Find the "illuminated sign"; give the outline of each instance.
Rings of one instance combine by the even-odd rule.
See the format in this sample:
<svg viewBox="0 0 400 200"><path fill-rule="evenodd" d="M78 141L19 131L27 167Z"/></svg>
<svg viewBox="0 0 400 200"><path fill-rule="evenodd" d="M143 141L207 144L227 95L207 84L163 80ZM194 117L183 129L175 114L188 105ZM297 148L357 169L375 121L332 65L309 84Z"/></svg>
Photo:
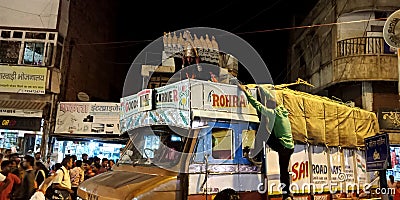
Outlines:
<svg viewBox="0 0 400 200"><path fill-rule="evenodd" d="M41 125L41 118L31 117L18 117L4 116L0 116L0 120L1 124L0 128L2 129L17 130L36 131L40 131Z"/></svg>

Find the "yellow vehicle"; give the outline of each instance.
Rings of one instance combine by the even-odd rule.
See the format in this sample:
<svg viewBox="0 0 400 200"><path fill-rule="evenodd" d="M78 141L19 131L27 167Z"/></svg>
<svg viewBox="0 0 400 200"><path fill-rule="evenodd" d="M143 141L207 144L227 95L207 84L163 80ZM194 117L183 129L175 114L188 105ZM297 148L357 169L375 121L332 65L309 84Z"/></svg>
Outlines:
<svg viewBox="0 0 400 200"><path fill-rule="evenodd" d="M110 200L114 199L147 200L161 199L166 200L211 200L220 192L226 189L230 189L238 194L241 200L267 199L269 195L279 195L279 190L269 189L279 175L274 167L277 162L265 143L268 134L258 130L260 121L256 110L248 103L244 93L239 90L236 85L223 84L206 81L188 79L153 89L146 89L134 95L121 98L121 132L129 134L130 139L119 161L112 170L89 179L79 186L78 195L80 199ZM363 138L376 134L379 129L375 114L364 110L344 105L325 98L291 90L287 89L276 89L275 95L278 103L283 103L290 113L293 135L299 150L292 157L291 171L296 175L292 182L316 182L318 176L327 177L325 181L334 180L334 172L350 174L346 177L357 183L361 181L358 177L366 177L362 172L363 153L356 154L357 148L363 146ZM307 150L317 147L327 150L339 147L348 149L353 157L347 157L345 152L340 162L328 161L333 150L325 154ZM252 155L259 154L253 159L265 164L264 169L260 163L254 164L242 150L250 147ZM297 193L307 195L310 191L296 191ZM257 96L256 89L250 89L253 95ZM360 172L356 159L360 159ZM326 194L326 189L320 191ZM352 160L351 164L345 162Z"/></svg>

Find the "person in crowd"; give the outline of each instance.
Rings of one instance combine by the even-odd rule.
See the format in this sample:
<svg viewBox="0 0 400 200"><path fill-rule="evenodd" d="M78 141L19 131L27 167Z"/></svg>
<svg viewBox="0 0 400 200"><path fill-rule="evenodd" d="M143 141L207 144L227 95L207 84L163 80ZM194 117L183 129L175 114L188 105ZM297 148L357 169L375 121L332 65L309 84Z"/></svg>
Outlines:
<svg viewBox="0 0 400 200"><path fill-rule="evenodd" d="M18 166L20 162L19 155L18 153L12 153L14 154L10 154L9 159L10 160L15 160L17 163Z"/></svg>
<svg viewBox="0 0 400 200"><path fill-rule="evenodd" d="M110 159L109 161L109 165L108 170L110 170L111 172L113 165L114 167L115 163L114 160Z"/></svg>
<svg viewBox="0 0 400 200"><path fill-rule="evenodd" d="M46 195L47 190L51 185L56 176L56 174L54 174L45 179L44 181L38 188L34 194L30 199L31 200L46 200L45 193Z"/></svg>
<svg viewBox="0 0 400 200"><path fill-rule="evenodd" d="M108 164L108 159L107 158L103 158L101 164L101 166L98 172L99 174L102 173L107 172Z"/></svg>
<svg viewBox="0 0 400 200"><path fill-rule="evenodd" d="M49 171L50 171L52 167L54 164L55 163L51 160L51 156L48 156L45 163L44 164Z"/></svg>
<svg viewBox="0 0 400 200"><path fill-rule="evenodd" d="M83 166L85 173L84 177L85 179L86 180L94 176L95 176L95 174L92 169L92 166L90 165L90 161L87 161L83 163Z"/></svg>
<svg viewBox="0 0 400 200"><path fill-rule="evenodd" d="M47 178L49 174L49 170L46 167L42 162L36 162L35 165L36 174L35 176L35 180L37 184L37 186L41 185L46 178Z"/></svg>
<svg viewBox="0 0 400 200"><path fill-rule="evenodd" d="M9 186L10 182L9 184L9 181L5 175L2 174L4 173L0 173L0 191L2 191Z"/></svg>
<svg viewBox="0 0 400 200"><path fill-rule="evenodd" d="M53 181L53 187L56 193L60 195L65 199L71 199L71 194L75 193L74 192L71 188L71 181L70 176L69 169L71 169L73 165L72 157L68 156L62 160L61 164L61 168L56 171L56 176Z"/></svg>
<svg viewBox="0 0 400 200"><path fill-rule="evenodd" d="M7 160L6 160L1 163L1 168L2 172L1 173L6 177L8 184L3 186L4 183L0 183L0 187L4 186L2 187L4 188L0 190L0 200L10 200L12 196L12 192L15 185L17 185L21 184L21 179L11 172L11 167L10 169L11 161Z"/></svg>
<svg viewBox="0 0 400 200"><path fill-rule="evenodd" d="M35 186L35 172L33 168L35 162L35 158L29 155L25 155L22 165L25 170L21 185L18 192L17 191L16 199L21 200L25 200L30 199L30 198L35 192L36 187Z"/></svg>
<svg viewBox="0 0 400 200"><path fill-rule="evenodd" d="M100 168L103 167L99 164L95 163L92 168L92 170L95 174L96 175L100 174L101 172L100 173Z"/></svg>
<svg viewBox="0 0 400 200"><path fill-rule="evenodd" d="M259 89L265 96L269 101L274 102L272 106L265 106L254 97L248 92L248 88L238 83L238 87L244 92L249 102L257 111L263 115L262 119L268 127L266 127L268 131L272 129L271 133L266 133L270 135L269 136L267 143L270 148L278 153L279 160L280 174L280 181L285 185L282 189L283 194L282 196L282 200L293 199L293 195L291 194L290 185L291 177L289 174L289 164L290 158L294 151L294 141L293 139L290 121L288 117L289 113L287 109L282 105L275 105L275 100L269 91L259 88Z"/></svg>
<svg viewBox="0 0 400 200"><path fill-rule="evenodd" d="M93 159L93 161L94 163L92 164L100 164L101 160L99 157L95 156Z"/></svg>
<svg viewBox="0 0 400 200"><path fill-rule="evenodd" d="M4 154L0 153L0 164L1 164L4 158Z"/></svg>
<svg viewBox="0 0 400 200"><path fill-rule="evenodd" d="M10 160L10 156L12 152L11 149L6 149L4 153L4 160Z"/></svg>
<svg viewBox="0 0 400 200"><path fill-rule="evenodd" d="M229 189L225 189L217 193L214 199L215 200L240 200L240 196L239 196L238 192L235 191L235 190L228 188Z"/></svg>
<svg viewBox="0 0 400 200"><path fill-rule="evenodd" d="M85 174L82 164L82 160L77 160L75 164L77 165L72 169L70 170L71 186L71 187L74 192L72 195L72 199L76 200L77 198L77 191L78 187L84 180L84 172Z"/></svg>
<svg viewBox="0 0 400 200"><path fill-rule="evenodd" d="M34 155L35 159L35 163L38 162L44 162L42 160L41 153L40 152L36 152Z"/></svg>
<svg viewBox="0 0 400 200"><path fill-rule="evenodd" d="M73 167L72 168L76 167L75 166L75 163L77 159L77 156L75 155L71 155L71 157L73 161Z"/></svg>
<svg viewBox="0 0 400 200"><path fill-rule="evenodd" d="M387 184L388 188L393 188L395 191L396 187L396 183L394 179L394 177L395 176L391 175L389 177L389 181L388 179ZM393 194L389 194L389 200L393 200L394 196Z"/></svg>
<svg viewBox="0 0 400 200"><path fill-rule="evenodd" d="M84 162L88 160L88 154L84 153L82 155L82 161Z"/></svg>
<svg viewBox="0 0 400 200"><path fill-rule="evenodd" d="M400 200L400 183L398 180L396 183L396 188L394 196L394 200Z"/></svg>

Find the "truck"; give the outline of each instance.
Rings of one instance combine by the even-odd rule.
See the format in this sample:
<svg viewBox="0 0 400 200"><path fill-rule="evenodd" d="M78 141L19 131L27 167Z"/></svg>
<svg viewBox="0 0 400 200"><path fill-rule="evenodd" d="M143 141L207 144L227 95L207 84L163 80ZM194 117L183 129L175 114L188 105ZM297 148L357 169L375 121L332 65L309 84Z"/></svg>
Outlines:
<svg viewBox="0 0 400 200"><path fill-rule="evenodd" d="M271 151L266 143L269 132L262 129L259 113L250 105L244 93L235 84L218 83L190 78L152 89L145 89L135 94L121 98L121 107L120 128L121 132L129 135L130 140L126 145L117 164L110 171L100 174L85 181L78 187L78 199L92 200L115 199L144 200L153 199L208 200L225 191L234 191L233 195L238 195L241 200L271 199L280 197L278 160L276 152ZM349 193L357 185L363 185L370 179L365 169L364 138L378 134L379 130L377 119L374 113L327 98L290 89L284 86L264 84L262 85L248 85L250 93L262 102L263 97L257 88L263 87L272 91L277 104L283 104L288 111L295 144L295 151L291 158L290 169L293 183L301 186L294 189L295 199L308 199L318 196L322 199L333 198L333 189L338 193ZM342 184L347 183L354 183L353 188L346 188ZM336 183L335 187L321 187L332 183ZM365 188L361 186L355 191Z"/></svg>

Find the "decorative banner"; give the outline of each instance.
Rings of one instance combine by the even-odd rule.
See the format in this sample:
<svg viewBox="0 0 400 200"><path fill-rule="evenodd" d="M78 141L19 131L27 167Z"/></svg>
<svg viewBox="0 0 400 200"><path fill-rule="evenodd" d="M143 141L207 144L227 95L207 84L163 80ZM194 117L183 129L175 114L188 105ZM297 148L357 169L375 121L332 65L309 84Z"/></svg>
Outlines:
<svg viewBox="0 0 400 200"><path fill-rule="evenodd" d="M268 186L268 193L271 194L275 195L278 194L282 194L282 189L280 186L280 180L279 161L279 157L277 152L272 150L271 148L267 148L267 153L266 158L268 162L267 161L267 166Z"/></svg>
<svg viewBox="0 0 400 200"><path fill-rule="evenodd" d="M348 186L351 186L355 184L355 178L354 159L354 150L352 149L345 149L343 150L344 160L344 173L346 178L345 181ZM347 187L346 185L347 188L345 189L354 189L351 187Z"/></svg>
<svg viewBox="0 0 400 200"><path fill-rule="evenodd" d="M326 147L322 146L312 146L312 169L311 169L313 177L313 182L315 186L315 192L318 193L322 191L327 192L325 191L329 191L328 185L329 181L328 158L327 151Z"/></svg>
<svg viewBox="0 0 400 200"><path fill-rule="evenodd" d="M380 134L371 137L365 138L366 156L367 171L385 170L387 167L389 163L388 164L389 152L389 138L387 134Z"/></svg>
<svg viewBox="0 0 400 200"><path fill-rule="evenodd" d="M62 133L88 134L92 133L97 134L120 134L119 127L120 105L119 103L83 102L61 102L58 106L56 125L54 132L59 134Z"/></svg>
<svg viewBox="0 0 400 200"><path fill-rule="evenodd" d="M10 66L0 65L0 92L18 93L41 94L45 94L46 79L47 73L47 67L32 67L14 66Z"/></svg>
<svg viewBox="0 0 400 200"><path fill-rule="evenodd" d="M329 148L330 154L329 158L330 156L331 178L330 191L336 193L334 192L339 192L342 188L342 184L345 180L345 176L344 171L341 164L341 158L342 156L338 148L336 147L331 147Z"/></svg>
<svg viewBox="0 0 400 200"><path fill-rule="evenodd" d="M171 125L183 128L190 128L190 121L189 111L173 109L171 108L164 109L160 109L142 112L132 115L122 120L121 121L121 133L140 127L152 125Z"/></svg>
<svg viewBox="0 0 400 200"><path fill-rule="evenodd" d="M367 177L366 164L365 155L365 151L356 150L356 165L357 173L358 183L360 188L364 188L363 187L367 182Z"/></svg>
<svg viewBox="0 0 400 200"><path fill-rule="evenodd" d="M145 89L136 94L127 97L121 98L121 117L119 118L123 119L127 117L142 111L152 110L152 91L154 90L149 89Z"/></svg>
<svg viewBox="0 0 400 200"><path fill-rule="evenodd" d="M190 92L189 84L189 80L185 80L168 85L160 87L155 89L156 93L156 108L171 108L185 110L189 110Z"/></svg>
<svg viewBox="0 0 400 200"><path fill-rule="evenodd" d="M23 109L5 108L0 108L0 116L7 116L24 117L35 117L42 118L42 112L44 111L40 110Z"/></svg>
<svg viewBox="0 0 400 200"><path fill-rule="evenodd" d="M0 116L0 120L1 124L0 129L18 130L33 131L40 131L41 125L41 118L31 117L20 117L4 116Z"/></svg>
<svg viewBox="0 0 400 200"><path fill-rule="evenodd" d="M293 192L298 193L309 193L310 191L310 176L309 161L309 157L307 147L308 146L304 145L296 144L295 146L293 155L291 156L290 167L292 174L292 186L291 188Z"/></svg>

